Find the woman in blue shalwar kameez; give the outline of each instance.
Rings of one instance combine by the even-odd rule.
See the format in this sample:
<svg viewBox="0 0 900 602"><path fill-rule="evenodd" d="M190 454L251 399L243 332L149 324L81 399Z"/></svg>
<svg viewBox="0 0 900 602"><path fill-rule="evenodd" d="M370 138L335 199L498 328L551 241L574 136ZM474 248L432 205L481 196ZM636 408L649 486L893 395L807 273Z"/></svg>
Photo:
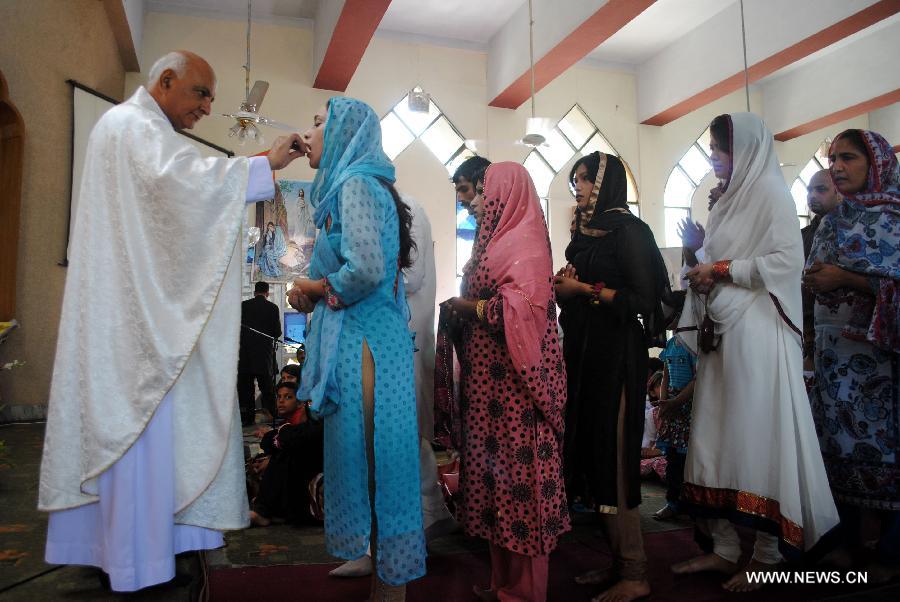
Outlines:
<svg viewBox="0 0 900 602"><path fill-rule="evenodd" d="M299 397L312 399L311 409L325 417L325 527L327 548L331 554L351 560L363 556L371 542L374 563L373 600L403 600L406 582L425 574L425 549L419 491L418 441L413 366L413 348L400 270L409 263L411 216L393 189L394 169L382 148L379 118L369 106L357 100L335 97L316 115L314 127L304 134L311 167L318 169L311 195L318 235L310 267L310 279L297 279L289 296L292 305L305 312L315 305Z"/></svg>

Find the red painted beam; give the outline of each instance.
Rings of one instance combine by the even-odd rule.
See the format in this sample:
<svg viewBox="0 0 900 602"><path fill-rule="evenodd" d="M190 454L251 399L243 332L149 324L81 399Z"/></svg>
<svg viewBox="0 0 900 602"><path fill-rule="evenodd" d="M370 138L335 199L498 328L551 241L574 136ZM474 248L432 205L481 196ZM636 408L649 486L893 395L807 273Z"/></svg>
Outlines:
<svg viewBox="0 0 900 602"><path fill-rule="evenodd" d="M814 53L899 12L900 2L896 0L881 0L874 4L749 67L748 70L749 82L755 82L786 66ZM643 121L642 124L660 126L665 125L728 94L740 89L744 86L744 75L741 71Z"/></svg>
<svg viewBox="0 0 900 602"><path fill-rule="evenodd" d="M316 76L313 87L344 92L361 60L364 53L387 9L391 0L346 0L331 37L324 58Z"/></svg>
<svg viewBox="0 0 900 602"><path fill-rule="evenodd" d="M783 142L818 130L851 118L863 114L900 102L900 88L891 92L805 123L779 133L773 137L777 140Z"/></svg>
<svg viewBox="0 0 900 602"><path fill-rule="evenodd" d="M557 77L588 54L654 3L656 0L610 0L599 9L535 63L535 91L539 91ZM522 105L530 96L530 70L527 70L488 104L493 107L515 109Z"/></svg>

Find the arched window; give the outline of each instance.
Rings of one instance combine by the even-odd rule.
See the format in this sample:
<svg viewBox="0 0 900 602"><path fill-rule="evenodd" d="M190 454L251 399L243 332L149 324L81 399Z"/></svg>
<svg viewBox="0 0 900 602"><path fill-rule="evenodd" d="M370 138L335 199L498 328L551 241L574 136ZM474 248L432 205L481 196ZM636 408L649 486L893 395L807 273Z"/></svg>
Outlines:
<svg viewBox="0 0 900 602"><path fill-rule="evenodd" d="M409 107L409 94L396 104L381 120L383 149L392 161L404 151L416 138L420 138L437 159L443 164L451 177L462 162L475 154L465 144L465 139L439 108L433 100L429 100L429 109L427 113L411 111ZM475 221L461 205L456 206L456 268L457 284L461 282L462 269L470 257L475 231ZM448 194L451 189L448 185Z"/></svg>
<svg viewBox="0 0 900 602"><path fill-rule="evenodd" d="M579 153L583 156L596 151L621 157L583 110L576 103L546 136L546 144L537 147L528 154L523 162L534 182L546 215L547 211L547 202L550 186L554 178L575 154ZM640 216L639 199L633 176L627 163L622 159L627 175L627 197L629 208L636 216Z"/></svg>
<svg viewBox="0 0 900 602"><path fill-rule="evenodd" d="M829 162L827 157L830 146L830 140L825 139L816 151L812 158L808 161L792 184L790 191L795 203L797 213L802 226L808 225L810 218L807 200L808 185L811 178L814 174L823 169L827 169Z"/></svg>
<svg viewBox="0 0 900 602"><path fill-rule="evenodd" d="M709 159L710 130L708 127L691 145L673 168L668 178L664 193L664 211L665 243L667 247L680 247L682 243L680 238L677 234L677 226L680 221L690 215L691 204L693 195L703 179L712 169Z"/></svg>
<svg viewBox="0 0 900 602"><path fill-rule="evenodd" d="M416 138L420 138L427 147L452 175L459 164L473 154L465 145L465 139L442 112L433 100L429 100L429 109L427 113L411 111L409 107L409 95L402 99L381 119L382 141L385 152L392 161L410 145Z"/></svg>

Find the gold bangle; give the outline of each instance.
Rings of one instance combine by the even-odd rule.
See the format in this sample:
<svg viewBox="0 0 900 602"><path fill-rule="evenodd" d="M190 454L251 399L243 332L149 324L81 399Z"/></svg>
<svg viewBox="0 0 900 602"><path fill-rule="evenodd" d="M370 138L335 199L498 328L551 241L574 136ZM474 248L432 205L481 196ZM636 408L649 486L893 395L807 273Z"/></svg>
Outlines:
<svg viewBox="0 0 900 602"><path fill-rule="evenodd" d="M476 316L479 321L485 321L485 315L484 311L486 302L486 300L479 300L476 304Z"/></svg>

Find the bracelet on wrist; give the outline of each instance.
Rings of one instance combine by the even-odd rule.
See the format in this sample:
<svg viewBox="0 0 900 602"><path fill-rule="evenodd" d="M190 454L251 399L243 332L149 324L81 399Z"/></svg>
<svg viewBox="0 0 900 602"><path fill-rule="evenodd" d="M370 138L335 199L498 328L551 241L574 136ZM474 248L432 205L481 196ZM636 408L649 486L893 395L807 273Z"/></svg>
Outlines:
<svg viewBox="0 0 900 602"><path fill-rule="evenodd" d="M721 260L723 261L718 261L713 264L712 273L713 280L717 282L726 281L731 279L731 274L730 270L731 266L731 260Z"/></svg>
<svg viewBox="0 0 900 602"><path fill-rule="evenodd" d="M479 321L484 322L485 320L485 310L486 300L481 300L477 301L476 306L476 316Z"/></svg>
<svg viewBox="0 0 900 602"><path fill-rule="evenodd" d="M598 306L602 304L601 295L602 290L606 287L604 282L599 282L591 285L591 293L589 302L591 305Z"/></svg>

